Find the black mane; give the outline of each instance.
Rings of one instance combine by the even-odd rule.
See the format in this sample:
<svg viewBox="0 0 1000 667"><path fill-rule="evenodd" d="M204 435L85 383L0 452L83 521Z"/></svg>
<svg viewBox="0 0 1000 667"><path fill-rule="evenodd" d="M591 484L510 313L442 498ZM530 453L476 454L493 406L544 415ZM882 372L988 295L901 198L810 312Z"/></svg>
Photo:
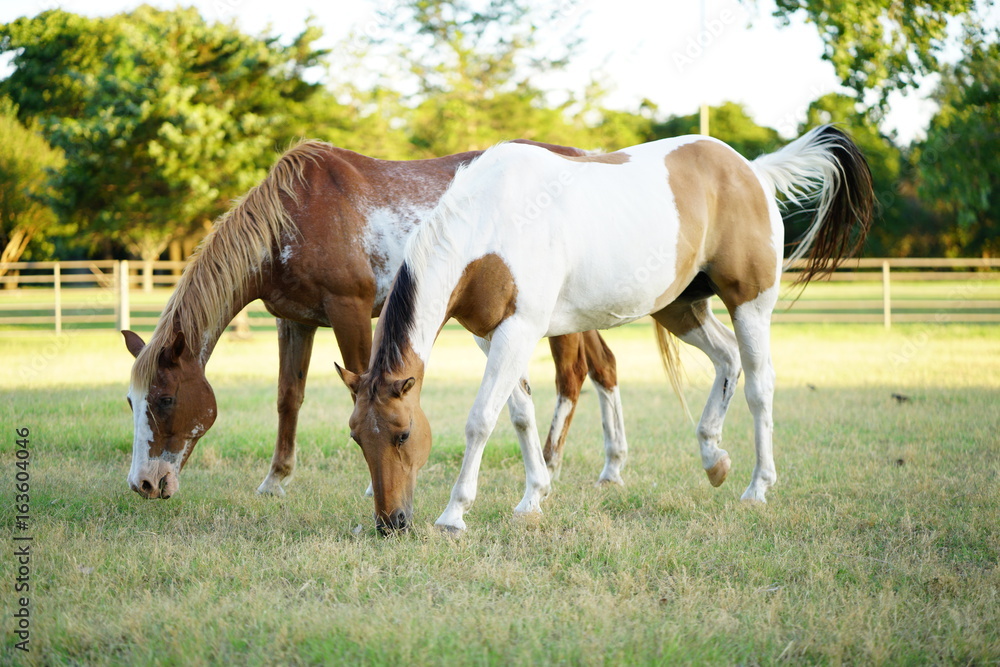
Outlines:
<svg viewBox="0 0 1000 667"><path fill-rule="evenodd" d="M381 314L382 334L369 371L371 377L380 378L399 369L403 362L403 346L412 327L415 315L416 284L408 263L404 261L396 277Z"/></svg>

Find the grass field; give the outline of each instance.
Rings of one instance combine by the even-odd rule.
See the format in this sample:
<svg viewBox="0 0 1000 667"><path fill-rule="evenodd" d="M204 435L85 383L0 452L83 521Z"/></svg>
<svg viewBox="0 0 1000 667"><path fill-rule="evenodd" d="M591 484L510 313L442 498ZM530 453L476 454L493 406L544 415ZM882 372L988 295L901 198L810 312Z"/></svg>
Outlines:
<svg viewBox="0 0 1000 667"><path fill-rule="evenodd" d="M4 664L722 664L998 664L1000 651L1000 330L995 326L932 326L778 325L772 334L778 385L775 401L775 456L780 480L763 507L738 502L753 467L751 420L743 398L733 402L723 439L734 466L726 485L713 490L701 469L693 431L662 375L649 325L632 325L606 334L618 357L630 451L625 488L595 488L603 456L596 396L587 387L571 431L563 472L537 522L511 518L525 481L518 446L504 415L487 448L476 505L466 517L470 530L458 540L439 535L430 525L445 505L463 453L464 420L484 366L480 352L461 330L445 329L433 356L423 399L436 441L416 492L414 532L385 540L374 532L364 461L347 436L349 396L332 371L337 349L330 331L319 336L300 426L299 468L285 499L261 498L253 493L268 469L275 431L276 341L259 333L250 342L222 341L208 368L221 415L182 473L180 492L169 501L142 501L126 484L133 423L125 399L131 358L116 333L0 337L3 444L0 517L7 528L0 568ZM31 653L15 651L14 535L31 534ZM30 530L14 530L15 427L30 428ZM532 365L534 396L543 432L555 403L547 345L539 347ZM691 409L703 404L711 378L709 361L692 349L684 353Z"/></svg>

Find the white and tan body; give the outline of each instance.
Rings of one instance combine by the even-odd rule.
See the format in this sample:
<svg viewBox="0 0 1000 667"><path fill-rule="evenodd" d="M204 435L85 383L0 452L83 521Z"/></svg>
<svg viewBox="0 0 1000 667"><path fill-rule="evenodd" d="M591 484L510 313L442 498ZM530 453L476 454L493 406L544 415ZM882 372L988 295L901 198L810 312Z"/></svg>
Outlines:
<svg viewBox="0 0 1000 667"><path fill-rule="evenodd" d="M490 342L486 372L467 422L465 459L449 505L436 523L449 529L464 530L463 516L474 500L483 446L541 337L617 326L651 314L662 327L707 352L718 372L698 430L703 464L714 486L723 483L730 466L728 454L719 447L723 419L742 366L747 375L746 396L754 416L757 463L743 499L761 501L777 479L771 451L773 374L769 349L769 321L778 293L784 232L775 197L777 187L787 196L816 195L821 201L810 239L826 224L832 196L840 196L841 173L853 185L864 162L849 139L835 130L821 127L778 152L750 163L722 142L700 136L663 140L600 156L566 158L525 146L506 144L492 148L458 174L433 215L411 240L405 263L408 307L397 310L416 314L410 322L377 326L375 337L394 337L400 363L386 363L392 345L373 352L372 377L359 379L356 387L373 386L395 377L413 376L418 391L440 325L451 316ZM369 457L363 432L381 419L405 423L407 411L419 411L419 402L407 404L409 388L388 400L358 401L351 423ZM525 451L526 491L515 512L537 512L550 484L540 453ZM706 304L711 295L719 295L733 318L735 335L719 323ZM533 411L522 409L524 416L534 431ZM401 280L402 272L388 299L392 303ZM832 244L821 235L823 249Z"/></svg>

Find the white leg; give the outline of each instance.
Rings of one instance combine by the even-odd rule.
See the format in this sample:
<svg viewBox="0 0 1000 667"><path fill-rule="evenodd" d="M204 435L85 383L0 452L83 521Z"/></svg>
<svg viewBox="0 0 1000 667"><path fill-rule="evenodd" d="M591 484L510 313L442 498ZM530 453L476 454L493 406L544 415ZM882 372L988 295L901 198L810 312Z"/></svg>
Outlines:
<svg viewBox="0 0 1000 667"><path fill-rule="evenodd" d="M775 376L770 354L770 318L778 290L774 288L763 293L754 300L736 308L733 319L743 365L746 375L745 393L748 405L754 418L755 430L756 463L751 482L742 496L743 500L764 502L767 489L777 481L772 450L772 439L773 429L772 408Z"/></svg>
<svg viewBox="0 0 1000 667"><path fill-rule="evenodd" d="M730 467L730 459L728 453L720 447L724 422L731 399L735 392L741 369L736 336L716 318L710 309L705 309L703 325L680 335L681 340L702 350L712 361L716 371L716 376L698 426L697 432L703 465L713 486L719 486L724 482Z"/></svg>
<svg viewBox="0 0 1000 667"><path fill-rule="evenodd" d="M623 412L619 389L617 385L610 389L605 388L600 382L594 382L600 402L604 436L605 464L598 480L598 484L610 483L624 485L620 472L626 463L628 447L625 432Z"/></svg>
<svg viewBox="0 0 1000 667"><path fill-rule="evenodd" d="M525 468L526 484L524 496L514 511L519 514L540 512L540 502L549 493L550 477L545 464L540 440L538 434L534 406L530 396L530 386L526 370L517 382L507 402L511 422L514 427L519 443ZM473 337L489 359L490 342L480 337Z"/></svg>
<svg viewBox="0 0 1000 667"><path fill-rule="evenodd" d="M569 427L569 419L574 413L576 401L559 393L556 399L556 403L548 437L548 441L551 445L552 452L547 466L552 480L557 480L561 469L561 462L566 435Z"/></svg>
<svg viewBox="0 0 1000 667"><path fill-rule="evenodd" d="M463 517L476 499L479 469L485 444L494 427L503 405L511 396L526 368L535 345L541 337L522 325L515 316L505 321L493 332L484 379L478 391L466 425L466 450L458 479L452 491L450 500L445 510L435 523L443 528L459 531L466 527ZM537 461L529 461L531 457L526 457L526 472L535 479L528 478L529 483L533 482L534 488L526 489L524 500L518 506L519 512L525 504L535 505L548 493L549 475L541 456L540 447L536 445Z"/></svg>

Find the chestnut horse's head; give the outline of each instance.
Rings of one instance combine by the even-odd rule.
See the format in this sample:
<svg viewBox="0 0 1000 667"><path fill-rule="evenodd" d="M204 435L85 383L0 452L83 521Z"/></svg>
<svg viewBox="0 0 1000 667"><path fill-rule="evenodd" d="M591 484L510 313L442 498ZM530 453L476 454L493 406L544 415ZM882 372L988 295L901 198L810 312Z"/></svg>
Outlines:
<svg viewBox="0 0 1000 667"><path fill-rule="evenodd" d="M176 330L164 346L150 344L148 349L140 337L131 331L122 331L126 345L136 360L127 399L133 412L134 420L133 456L128 482L132 489L147 499L167 499L176 493L179 487L178 476L198 440L214 423L217 412L214 394L205 377L203 368L188 346L183 333Z"/></svg>
<svg viewBox="0 0 1000 667"><path fill-rule="evenodd" d="M372 374L359 375L337 366L337 370L355 399L355 406L349 422L352 438L361 448L370 470L374 498L376 527L383 535L395 530L406 530L412 521L412 504L417 472L427 462L431 446L431 433L429 423L419 403L420 380L414 377L391 379Z"/></svg>

